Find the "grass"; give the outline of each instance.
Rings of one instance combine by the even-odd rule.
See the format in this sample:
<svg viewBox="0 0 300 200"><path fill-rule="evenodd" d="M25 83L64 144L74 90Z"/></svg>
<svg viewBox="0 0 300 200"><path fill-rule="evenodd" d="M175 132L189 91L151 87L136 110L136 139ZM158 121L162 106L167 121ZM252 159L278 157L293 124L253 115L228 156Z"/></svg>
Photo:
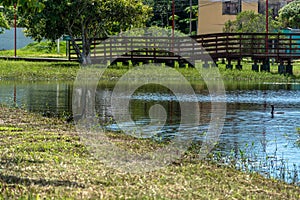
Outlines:
<svg viewBox="0 0 300 200"><path fill-rule="evenodd" d="M290 75L281 75L277 73L278 71L278 64L274 63L274 65L271 64L270 68L270 72L258 72L252 71L252 62L245 60L242 63L243 69L241 70L234 70L236 69L230 70L226 69L226 68L225 64L218 63L219 65L220 72L224 78L225 80L246 81L253 81L251 80L258 81L264 81L277 82L275 81L282 82L292 82L300 79L300 62L296 62L292 65L294 65L293 70L294 74L292 76ZM235 65L234 61L232 64Z"/></svg>
<svg viewBox="0 0 300 200"><path fill-rule="evenodd" d="M20 57L43 57L62 58L66 58L66 42L60 42L60 51L58 54L57 49L57 44L49 41L44 41L40 42L36 42L29 44L26 46L20 49L17 49L17 56ZM14 56L14 50L3 50L1 51L0 52L0 56L4 56L9 57Z"/></svg>
<svg viewBox="0 0 300 200"><path fill-rule="evenodd" d="M94 159L81 141L72 124L65 123L62 119L52 118L45 118L37 114L32 114L20 109L1 106L0 127L0 157L0 199L123 199L300 199L300 188L283 182L265 178L255 173L249 174L227 167L204 161L191 161L190 158L185 158L160 170L141 174L126 173L107 167L99 160ZM149 140L139 140L126 135L108 133L110 140L118 143L123 143L126 148L142 148L146 150L161 145Z"/></svg>
<svg viewBox="0 0 300 200"><path fill-rule="evenodd" d="M29 113L21 109L11 108L0 106L0 199L139 199L300 199L300 188L277 180L267 179L256 173L245 173L230 167L218 164L211 161L199 161L193 160L193 154L189 152L180 160L159 170L142 174L125 173L108 167L91 155L80 139L73 125L65 123L63 119L43 117L37 114ZM64 80L71 81L75 79L80 65L76 63L56 63L13 61L1 61L0 68L0 80L30 80L34 81L43 80ZM292 82L300 78L299 63L295 63L294 72L295 76L276 75L277 66L271 66L271 73L262 72L258 73L251 71L251 64L246 61L243 64L243 70L226 70L224 65L220 64L219 68L224 80L233 81L251 81ZM108 133L110 140L121 147L137 152L150 151L163 145L154 141L137 139L120 134ZM62 54L57 54L54 49L49 48L49 44L45 43L39 44L35 43L17 51L19 56L30 57L63 57L65 47L61 46ZM103 76L108 82L119 79L130 67L119 65L117 67L108 69ZM178 71L182 74L191 82L197 82L202 80L196 69L179 68ZM12 56L14 51L1 51L0 55Z"/></svg>
<svg viewBox="0 0 300 200"><path fill-rule="evenodd" d="M74 80L77 74L79 67L79 63L68 62L64 63L42 62L37 62L15 61L1 61L0 68L0 80L19 80L17 81L26 80L36 81L39 80Z"/></svg>

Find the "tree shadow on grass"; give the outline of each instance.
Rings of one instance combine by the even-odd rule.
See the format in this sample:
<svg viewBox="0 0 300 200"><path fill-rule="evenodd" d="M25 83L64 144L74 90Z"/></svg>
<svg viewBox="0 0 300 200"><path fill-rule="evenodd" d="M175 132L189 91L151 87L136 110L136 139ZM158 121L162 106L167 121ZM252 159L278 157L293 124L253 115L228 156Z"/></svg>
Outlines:
<svg viewBox="0 0 300 200"><path fill-rule="evenodd" d="M29 186L33 184L35 185L46 186L56 186L54 187L61 186L77 188L85 188L84 184L79 183L71 181L65 180L55 180L37 179L33 179L21 177L10 175L4 175L0 173L0 182L3 182L7 184L19 184L27 186Z"/></svg>
<svg viewBox="0 0 300 200"><path fill-rule="evenodd" d="M28 163L32 163L37 164L43 163L45 162L41 160L37 160L27 159L21 158L15 157L17 158L1 158L0 163L0 165L7 165L9 164L13 165L18 164L22 162Z"/></svg>

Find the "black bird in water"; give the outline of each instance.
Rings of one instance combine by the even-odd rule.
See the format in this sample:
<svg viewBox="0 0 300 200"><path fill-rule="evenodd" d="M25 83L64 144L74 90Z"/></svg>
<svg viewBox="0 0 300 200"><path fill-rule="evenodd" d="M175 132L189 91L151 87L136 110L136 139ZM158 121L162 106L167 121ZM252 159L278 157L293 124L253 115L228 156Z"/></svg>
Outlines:
<svg viewBox="0 0 300 200"><path fill-rule="evenodd" d="M271 105L271 110L272 108L271 113L273 119L274 115L275 114L284 114L284 112L280 111L274 112L274 105Z"/></svg>

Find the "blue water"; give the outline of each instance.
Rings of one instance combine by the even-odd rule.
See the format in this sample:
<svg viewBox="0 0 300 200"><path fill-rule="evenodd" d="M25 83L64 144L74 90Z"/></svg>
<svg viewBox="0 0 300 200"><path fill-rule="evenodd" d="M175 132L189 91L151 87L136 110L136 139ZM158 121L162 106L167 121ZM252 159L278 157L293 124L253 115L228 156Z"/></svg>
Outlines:
<svg viewBox="0 0 300 200"><path fill-rule="evenodd" d="M220 152L225 157L235 156L237 159L242 157L241 152L246 154L248 166L251 170L258 171L267 176L279 177L288 182L293 182L298 180L292 180L295 167L299 172L300 160L300 146L297 142L300 135L297 130L300 125L300 84L260 83L226 83L226 113L224 127L219 138L219 143L214 150ZM180 135L179 128L181 112L179 104L175 96L167 90L154 88L155 89L141 89L129 97L123 96L130 99L130 116L137 126L143 128L144 132L143 137L157 139L172 138L176 135ZM0 103L22 107L34 112L47 113L66 113L72 111L72 84L66 83L49 82L39 83L27 83L1 82L0 87ZM116 124L112 114L111 99L112 87L101 86L96 93L96 110L103 125L106 129L116 131L120 130L120 124ZM207 131L209 125L211 114L211 98L204 86L196 90L197 103L200 109L200 119L198 127L185 126L191 129L192 135L195 141L203 139L203 132ZM152 124L149 115L149 109L155 104L160 104L165 109L166 115L166 121L163 127ZM188 95L181 95L180 100L186 102L193 103L194 101L192 97ZM271 104L275 104L275 111L281 111L285 114L278 114L271 118ZM286 174L281 178L283 170L291 174L289 179ZM126 122L121 126L126 128ZM127 124L132 127L132 122ZM242 169L244 163L240 163Z"/></svg>

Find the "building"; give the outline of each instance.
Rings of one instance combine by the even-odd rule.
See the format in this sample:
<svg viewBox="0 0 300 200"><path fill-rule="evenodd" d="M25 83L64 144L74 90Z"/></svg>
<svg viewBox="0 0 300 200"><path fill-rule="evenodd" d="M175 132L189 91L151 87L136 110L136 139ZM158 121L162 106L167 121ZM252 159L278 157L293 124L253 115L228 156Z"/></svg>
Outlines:
<svg viewBox="0 0 300 200"><path fill-rule="evenodd" d="M252 10L257 13L265 14L266 6L266 0L199 0L198 3L199 8L198 12L198 23L197 32L198 34L217 33L223 32L223 28L226 21L231 20L236 20L236 15L242 11L248 10ZM268 0L268 6L272 13L273 17L277 16L279 9L291 1L292 0Z"/></svg>

